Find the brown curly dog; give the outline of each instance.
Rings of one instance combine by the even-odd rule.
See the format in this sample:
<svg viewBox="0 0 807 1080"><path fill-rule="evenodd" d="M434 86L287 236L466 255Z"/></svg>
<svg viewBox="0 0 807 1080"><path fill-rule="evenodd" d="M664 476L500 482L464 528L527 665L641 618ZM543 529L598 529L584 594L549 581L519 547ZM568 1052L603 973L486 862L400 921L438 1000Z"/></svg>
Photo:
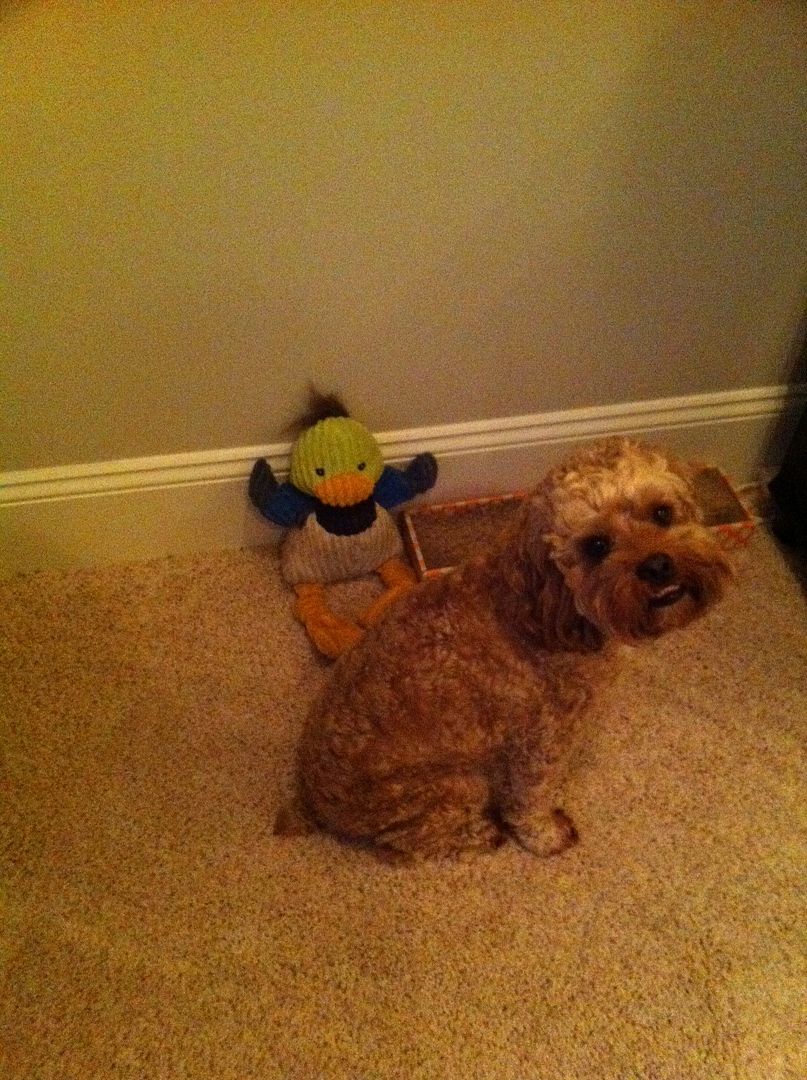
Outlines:
<svg viewBox="0 0 807 1080"><path fill-rule="evenodd" d="M402 600L335 668L329 686L310 714L299 747L296 799L279 816L275 832L285 835L320 828L398 860L449 855L471 848L492 848L511 836L528 851L544 856L564 851L577 837L574 825L557 804L571 753L596 690L613 667L618 642L634 644L690 623L721 596L732 570L712 534L701 525L685 467L654 448L620 438L585 449L554 470L525 502L514 527L491 549L442 578L427 580Z"/></svg>

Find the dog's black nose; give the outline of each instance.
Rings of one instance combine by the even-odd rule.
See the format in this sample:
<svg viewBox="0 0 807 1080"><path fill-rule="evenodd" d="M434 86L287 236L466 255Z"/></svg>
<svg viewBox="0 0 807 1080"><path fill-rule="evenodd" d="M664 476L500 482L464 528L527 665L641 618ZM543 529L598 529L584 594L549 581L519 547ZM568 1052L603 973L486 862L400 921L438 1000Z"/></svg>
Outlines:
<svg viewBox="0 0 807 1080"><path fill-rule="evenodd" d="M648 557L639 564L636 570L637 576L643 581L654 586L663 586L668 584L674 579L675 567L671 558L664 553L657 553Z"/></svg>

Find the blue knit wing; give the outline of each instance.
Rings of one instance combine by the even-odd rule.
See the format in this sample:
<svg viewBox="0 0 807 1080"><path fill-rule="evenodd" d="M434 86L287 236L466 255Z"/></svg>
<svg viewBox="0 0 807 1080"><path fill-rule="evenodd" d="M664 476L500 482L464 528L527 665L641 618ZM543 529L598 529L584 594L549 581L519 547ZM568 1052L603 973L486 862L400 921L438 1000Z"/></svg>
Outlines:
<svg viewBox="0 0 807 1080"><path fill-rule="evenodd" d="M262 515L275 524L285 528L301 525L315 508L316 500L312 497L300 491L287 481L276 487L269 497L258 508Z"/></svg>
<svg viewBox="0 0 807 1080"><path fill-rule="evenodd" d="M377 503L388 510L413 498L416 493L407 475L402 471L391 466L386 466L376 485L374 492L374 498Z"/></svg>
<svg viewBox="0 0 807 1080"><path fill-rule="evenodd" d="M377 502L386 509L390 509L413 498L417 495L429 490L435 483L438 470L437 462L431 453L423 453L416 456L403 471L390 466L385 468L375 488L374 497Z"/></svg>

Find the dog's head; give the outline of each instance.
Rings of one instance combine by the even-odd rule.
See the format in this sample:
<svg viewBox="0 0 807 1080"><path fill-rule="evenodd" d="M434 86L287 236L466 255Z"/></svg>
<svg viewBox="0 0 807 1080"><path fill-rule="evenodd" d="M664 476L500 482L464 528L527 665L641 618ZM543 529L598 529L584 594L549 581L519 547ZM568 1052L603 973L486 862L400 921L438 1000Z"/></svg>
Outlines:
<svg viewBox="0 0 807 1080"><path fill-rule="evenodd" d="M572 595L575 611L604 635L629 643L653 637L693 621L721 596L732 575L731 566L713 535L701 523L701 515L692 493L690 469L658 450L627 439L610 439L582 451L551 472L530 499L528 514L531 549L558 572L556 583Z"/></svg>

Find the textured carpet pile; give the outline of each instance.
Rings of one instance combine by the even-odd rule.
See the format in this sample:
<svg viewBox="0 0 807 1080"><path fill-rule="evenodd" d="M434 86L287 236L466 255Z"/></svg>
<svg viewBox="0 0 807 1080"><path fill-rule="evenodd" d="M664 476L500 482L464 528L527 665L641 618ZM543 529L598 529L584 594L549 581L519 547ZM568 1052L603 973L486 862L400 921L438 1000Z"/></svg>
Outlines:
<svg viewBox="0 0 807 1080"><path fill-rule="evenodd" d="M0 777L0 1075L6 1079L393 1080L800 1080L807 1072L804 1019L805 903L804 725L807 718L807 607L799 570L760 532L742 557L739 586L729 600L698 627L628 655L626 669L599 711L594 733L565 802L580 828L582 844L556 860L538 861L512 846L471 861L393 869L325 837L275 839L270 821L289 788L293 748L306 708L328 674L291 616L291 600L271 553L250 551L18 579L0 586L2 773ZM338 599L349 610L372 585L341 587Z"/></svg>

